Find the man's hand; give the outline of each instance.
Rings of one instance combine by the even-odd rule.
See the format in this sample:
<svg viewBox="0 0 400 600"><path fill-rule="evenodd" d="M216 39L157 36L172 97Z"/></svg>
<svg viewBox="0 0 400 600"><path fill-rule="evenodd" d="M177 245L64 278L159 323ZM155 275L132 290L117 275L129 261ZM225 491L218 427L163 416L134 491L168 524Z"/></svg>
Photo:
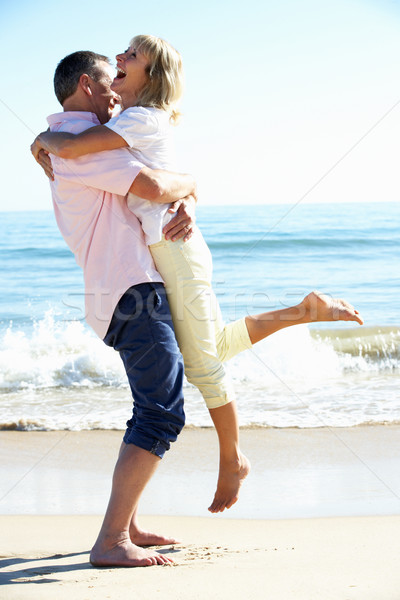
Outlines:
<svg viewBox="0 0 400 600"><path fill-rule="evenodd" d="M175 201L168 210L169 213L177 213L175 217L162 229L166 239L170 239L173 241L183 238L184 242L188 241L192 236L194 232L195 220L196 220L195 213L196 198L192 194L182 199Z"/></svg>

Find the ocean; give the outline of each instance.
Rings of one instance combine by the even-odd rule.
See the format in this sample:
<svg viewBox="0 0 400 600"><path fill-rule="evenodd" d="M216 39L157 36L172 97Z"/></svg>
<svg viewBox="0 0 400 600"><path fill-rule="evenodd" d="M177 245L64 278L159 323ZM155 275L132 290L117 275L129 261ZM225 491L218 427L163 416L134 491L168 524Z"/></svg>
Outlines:
<svg viewBox="0 0 400 600"><path fill-rule="evenodd" d="M400 203L338 204L333 205L198 206L198 223L212 251L214 262L214 286L225 320L296 304L309 291L316 289L349 300L363 315L365 326L348 323L296 326L275 334L229 362L236 390L241 425L264 427L349 427L357 425L400 423L399 363L400 353L399 279L400 251ZM117 354L98 339L83 320L83 282L81 272L60 235L51 211L41 212L3 212L0 219L0 367L1 429L42 430L123 429L130 414L131 399L122 364ZM212 425L208 413L197 390L185 383L186 424L199 427Z"/></svg>

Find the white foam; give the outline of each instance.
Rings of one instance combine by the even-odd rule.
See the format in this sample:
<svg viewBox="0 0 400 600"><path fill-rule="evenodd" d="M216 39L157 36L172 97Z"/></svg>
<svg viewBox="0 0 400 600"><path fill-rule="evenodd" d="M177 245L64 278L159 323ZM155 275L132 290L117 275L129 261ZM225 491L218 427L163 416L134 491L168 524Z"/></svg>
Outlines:
<svg viewBox="0 0 400 600"><path fill-rule="evenodd" d="M363 350L357 354L356 347L359 342L355 333L341 333L338 342L334 335L317 336L305 326L297 326L277 333L232 360L230 366L236 388L241 425L257 424L264 426L289 427L351 426L362 423L395 422L400 420L396 371L398 367L398 347L387 346L389 332L379 348L383 349L378 356L374 345L375 359L362 339ZM0 385L2 408L1 425L26 429L66 429L122 428L130 415L132 400L124 369L118 354L108 347L80 322L57 321L49 310L44 319L35 323L30 334L9 326L1 338L0 365ZM185 383L185 408L188 423L199 426L211 425L207 410L197 390Z"/></svg>
<svg viewBox="0 0 400 600"><path fill-rule="evenodd" d="M118 354L109 348L79 321L57 321L50 309L42 320L35 322L31 333L15 329L10 325L1 337L0 366L0 389L7 391L22 389L38 389L62 387L126 386L126 376ZM352 336L339 339L312 335L305 324L280 331L231 360L229 365L234 381L238 384L250 383L270 388L280 382L313 385L323 381L339 379L347 372L375 372L398 369L399 364L398 339L388 334L381 336L375 335L374 357L370 350L370 332L365 338Z"/></svg>
<svg viewBox="0 0 400 600"><path fill-rule="evenodd" d="M70 322L56 321L51 310L46 313L44 319L35 323L30 337L26 332L16 330L10 325L2 337L0 356L0 389L10 391L23 388L39 389L63 386L67 387L72 386L118 385L125 380L124 368L117 354L96 337L80 322Z"/></svg>
<svg viewBox="0 0 400 600"><path fill-rule="evenodd" d="M340 357L329 344L313 339L307 327L300 325L277 333L256 345L250 350L234 358L230 363L231 369L234 379L238 383L250 382L270 386L283 381L288 383L295 382L303 382L310 384L340 376L342 369Z"/></svg>

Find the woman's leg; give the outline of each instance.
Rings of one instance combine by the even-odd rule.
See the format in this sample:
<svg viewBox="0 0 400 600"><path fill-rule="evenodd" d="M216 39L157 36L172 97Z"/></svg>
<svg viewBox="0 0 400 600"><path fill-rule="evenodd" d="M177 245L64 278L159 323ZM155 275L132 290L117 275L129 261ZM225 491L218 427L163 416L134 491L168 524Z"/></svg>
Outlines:
<svg viewBox="0 0 400 600"><path fill-rule="evenodd" d="M205 400L208 408L216 408L228 403L234 396L233 386L219 355L216 338L216 323L221 319L217 302L211 287L212 265L211 255L199 231L186 243L163 241L150 247L156 266L164 280L177 340L185 362L185 373L188 380L199 389ZM247 347L251 345L245 325L243 325L248 342Z"/></svg>
<svg viewBox="0 0 400 600"><path fill-rule="evenodd" d="M222 320L217 302L211 288L212 262L210 253L200 233L196 232L194 238L184 244L177 242L161 242L150 247L156 265L165 283L176 335L184 360L187 379L200 390L205 400L218 435L220 450L220 467L216 494L209 510L213 512L219 512L231 506L237 501L239 489L250 468L249 462L239 450L239 432L233 386L224 366L218 355L215 327L216 321ZM239 351L251 346L244 321L242 326L246 343Z"/></svg>
<svg viewBox="0 0 400 600"><path fill-rule="evenodd" d="M250 470L250 463L240 449L239 444L239 430L236 403L235 398L230 402L217 408L209 409L209 412L214 424L218 436L220 457L219 466L219 473L217 487L213 501L208 510L213 513L222 512L225 508L229 508L238 501L239 490L243 481L247 476Z"/></svg>
<svg viewBox="0 0 400 600"><path fill-rule="evenodd" d="M253 344L284 328L295 325L316 322L351 321L363 324L362 318L357 310L347 302L341 299L334 299L327 295L319 292L310 292L303 300L300 304L292 307L250 316L245 319L250 340Z"/></svg>
<svg viewBox="0 0 400 600"><path fill-rule="evenodd" d="M316 322L351 321L363 324L362 318L352 305L341 299L334 299L327 295L314 291L309 294L297 305L287 308L248 316L232 323L224 324L219 310L215 322L215 328L218 356L222 362L228 361L239 353L276 332L282 329L295 325Z"/></svg>
<svg viewBox="0 0 400 600"><path fill-rule="evenodd" d="M177 339L184 359L186 376L202 393L217 431L220 447L220 470L216 494L209 510L215 513L230 507L237 499L239 488L250 467L249 463L239 450L239 435L236 405L233 387L223 363L257 342L282 329L297 324L324 321L344 320L362 323L362 319L354 308L344 301L332 299L325 295L312 292L300 304L293 307L246 317L232 323L224 324L216 297L211 288L212 262L211 255L201 235L198 231L191 241L185 243L164 241L150 247L155 263L165 282Z"/></svg>

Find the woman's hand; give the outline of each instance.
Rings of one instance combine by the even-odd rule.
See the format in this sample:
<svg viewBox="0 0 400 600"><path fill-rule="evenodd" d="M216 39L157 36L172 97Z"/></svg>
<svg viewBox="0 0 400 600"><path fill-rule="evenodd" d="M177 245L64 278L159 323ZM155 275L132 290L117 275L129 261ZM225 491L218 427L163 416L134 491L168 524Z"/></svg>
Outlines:
<svg viewBox="0 0 400 600"><path fill-rule="evenodd" d="M35 159L42 168L47 176L50 180L54 180L54 177L51 160L47 149L42 140L44 139L41 137L46 135L46 132L41 132L35 139L30 148L31 152Z"/></svg>
<svg viewBox="0 0 400 600"><path fill-rule="evenodd" d="M195 214L196 199L192 194L182 199L175 201L168 210L169 213L177 213L175 217L162 229L166 239L170 239L173 241L183 238L184 242L188 241L192 236L194 232L194 228L196 219Z"/></svg>
<svg viewBox="0 0 400 600"><path fill-rule="evenodd" d="M77 142L78 135L67 132L52 132L48 130L38 135L31 146L31 151L35 159L38 162L39 153L42 149L49 153L53 154L64 159L76 158L87 152L78 151L80 146L82 149L82 144ZM91 128L89 131L96 128Z"/></svg>
<svg viewBox="0 0 400 600"><path fill-rule="evenodd" d="M46 175L50 180L54 181L54 177L52 165L48 152L42 149L40 151L39 149L37 161L44 171Z"/></svg>
<svg viewBox="0 0 400 600"><path fill-rule="evenodd" d="M53 181L54 177L51 160L49 156L49 152L45 149L41 140L42 133L38 135L35 139L30 148L31 152L35 159L42 168L49 179Z"/></svg>
<svg viewBox="0 0 400 600"><path fill-rule="evenodd" d="M37 162L42 166L41 161L42 160L38 157L41 151L46 149L46 153L48 154L48 152L41 138L41 136L45 134L47 132L43 132L37 136L34 141L30 146L31 152Z"/></svg>

